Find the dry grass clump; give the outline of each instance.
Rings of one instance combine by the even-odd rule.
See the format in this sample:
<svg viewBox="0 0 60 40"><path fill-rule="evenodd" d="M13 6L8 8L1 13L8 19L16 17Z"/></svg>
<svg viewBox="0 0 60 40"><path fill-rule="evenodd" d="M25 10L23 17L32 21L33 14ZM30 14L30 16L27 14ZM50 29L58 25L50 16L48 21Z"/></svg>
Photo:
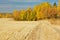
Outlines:
<svg viewBox="0 0 60 40"><path fill-rule="evenodd" d="M60 19L50 19L51 24L58 25L60 25Z"/></svg>

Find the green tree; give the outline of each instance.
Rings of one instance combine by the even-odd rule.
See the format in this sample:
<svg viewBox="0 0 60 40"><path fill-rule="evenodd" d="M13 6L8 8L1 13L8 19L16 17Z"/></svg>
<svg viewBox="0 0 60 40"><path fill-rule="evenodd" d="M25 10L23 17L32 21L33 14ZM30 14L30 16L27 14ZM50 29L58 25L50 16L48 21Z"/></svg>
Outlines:
<svg viewBox="0 0 60 40"><path fill-rule="evenodd" d="M57 6L56 2L55 1L53 5L54 6L58 7Z"/></svg>

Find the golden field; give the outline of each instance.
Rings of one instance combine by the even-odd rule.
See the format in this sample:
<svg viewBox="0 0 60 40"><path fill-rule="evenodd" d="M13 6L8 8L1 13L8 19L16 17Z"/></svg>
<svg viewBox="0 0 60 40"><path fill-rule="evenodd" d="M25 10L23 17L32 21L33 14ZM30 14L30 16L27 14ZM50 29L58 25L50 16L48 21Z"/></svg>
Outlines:
<svg viewBox="0 0 60 40"><path fill-rule="evenodd" d="M57 25L51 23L53 22L54 23L56 20L54 22L51 20L47 20L33 21L14 21L13 18L0 18L0 40L60 40L60 25Z"/></svg>

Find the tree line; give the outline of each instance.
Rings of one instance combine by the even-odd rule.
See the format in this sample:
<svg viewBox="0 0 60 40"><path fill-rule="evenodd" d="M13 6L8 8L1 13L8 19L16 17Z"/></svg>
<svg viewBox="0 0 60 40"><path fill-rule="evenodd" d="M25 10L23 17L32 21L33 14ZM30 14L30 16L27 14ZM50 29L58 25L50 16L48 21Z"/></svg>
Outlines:
<svg viewBox="0 0 60 40"><path fill-rule="evenodd" d="M39 20L44 19L56 18L60 18L60 7L56 5L58 4L54 3L53 5L49 4L51 3L45 2L43 3L42 3L38 5L34 6L34 8L29 8L22 10L14 10L12 14L14 16L12 16L15 20L26 21L35 21Z"/></svg>

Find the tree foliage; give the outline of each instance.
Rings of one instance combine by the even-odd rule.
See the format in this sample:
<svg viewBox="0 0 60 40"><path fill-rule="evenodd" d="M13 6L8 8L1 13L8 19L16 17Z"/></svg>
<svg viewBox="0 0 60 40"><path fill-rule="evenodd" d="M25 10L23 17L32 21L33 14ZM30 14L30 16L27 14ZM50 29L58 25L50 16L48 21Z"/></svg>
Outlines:
<svg viewBox="0 0 60 40"><path fill-rule="evenodd" d="M34 6L34 8L28 8L24 10L14 10L13 14L13 18L16 20L27 21L33 21L38 20L51 18L55 18L60 17L60 6L57 6L56 1L53 5L53 6L49 3L47 2L43 2L45 3L42 3L38 5ZM11 15L10 14L2 15L0 13L0 17L10 17Z"/></svg>

